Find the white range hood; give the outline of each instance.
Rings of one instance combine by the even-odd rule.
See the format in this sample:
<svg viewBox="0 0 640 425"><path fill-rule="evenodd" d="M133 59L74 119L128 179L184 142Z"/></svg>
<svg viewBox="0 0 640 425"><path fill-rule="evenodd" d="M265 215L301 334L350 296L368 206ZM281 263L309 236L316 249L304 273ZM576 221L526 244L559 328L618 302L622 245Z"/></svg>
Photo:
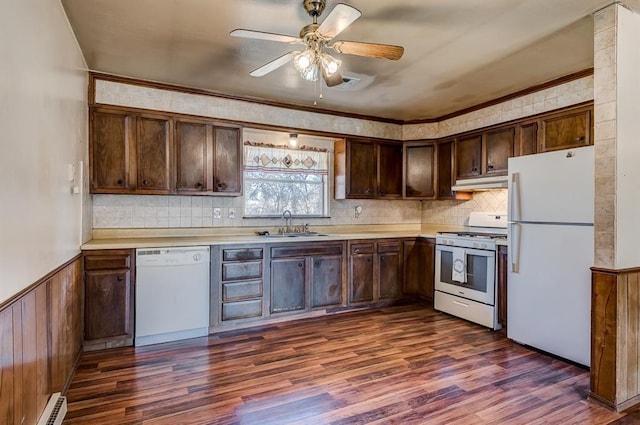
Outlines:
<svg viewBox="0 0 640 425"><path fill-rule="evenodd" d="M506 189L508 186L508 176L504 175L505 176L496 176L458 180L457 180L455 185L451 189L452 191L461 192L467 192L480 191L494 189Z"/></svg>

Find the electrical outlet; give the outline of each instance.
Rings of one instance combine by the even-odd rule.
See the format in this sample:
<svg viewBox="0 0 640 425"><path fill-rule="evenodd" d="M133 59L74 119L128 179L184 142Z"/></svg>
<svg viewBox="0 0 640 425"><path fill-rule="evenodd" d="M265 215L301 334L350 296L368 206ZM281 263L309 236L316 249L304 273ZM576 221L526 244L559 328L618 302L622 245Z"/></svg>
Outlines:
<svg viewBox="0 0 640 425"><path fill-rule="evenodd" d="M213 218L216 219L221 219L221 208L217 207L216 207L214 208L213 209Z"/></svg>
<svg viewBox="0 0 640 425"><path fill-rule="evenodd" d="M235 217L235 208L229 208L228 211L228 218L230 219L234 219Z"/></svg>

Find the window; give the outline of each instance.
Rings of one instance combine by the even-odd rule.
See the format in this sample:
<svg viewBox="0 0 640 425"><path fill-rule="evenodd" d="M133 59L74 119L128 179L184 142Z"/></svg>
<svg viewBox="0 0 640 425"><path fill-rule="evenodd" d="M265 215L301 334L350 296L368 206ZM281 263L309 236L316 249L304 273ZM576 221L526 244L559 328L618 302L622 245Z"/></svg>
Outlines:
<svg viewBox="0 0 640 425"><path fill-rule="evenodd" d="M324 150L312 149L289 149L282 147L246 142L244 149L244 217L281 217L284 210L290 210L293 216L303 217L328 217L328 152Z"/></svg>

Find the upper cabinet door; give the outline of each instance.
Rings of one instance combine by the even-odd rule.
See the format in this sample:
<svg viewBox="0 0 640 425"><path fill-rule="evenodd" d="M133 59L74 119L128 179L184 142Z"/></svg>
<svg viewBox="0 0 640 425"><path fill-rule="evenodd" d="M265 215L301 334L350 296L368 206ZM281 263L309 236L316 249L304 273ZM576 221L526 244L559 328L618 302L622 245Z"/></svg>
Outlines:
<svg viewBox="0 0 640 425"><path fill-rule="evenodd" d="M454 165L453 167L454 159L454 140L445 140L447 141L442 141L437 144L437 199L454 199L456 194L450 189L454 183Z"/></svg>
<svg viewBox="0 0 640 425"><path fill-rule="evenodd" d="M170 181L171 183L171 145L172 139L170 120L166 118L147 116L142 116L138 118L137 147L137 189L140 191L151 191L157 193L169 193L171 190Z"/></svg>
<svg viewBox="0 0 640 425"><path fill-rule="evenodd" d="M471 178L480 176L482 173L482 134L475 134L477 135L466 136L456 140L456 157L457 169L456 178Z"/></svg>
<svg viewBox="0 0 640 425"><path fill-rule="evenodd" d="M405 145L405 197L416 199L432 199L436 196L435 185L435 143L423 145Z"/></svg>
<svg viewBox="0 0 640 425"><path fill-rule="evenodd" d="M542 133L541 152L572 148L577 147L586 146L591 144L592 112L592 107L585 107L573 111L563 112L542 118Z"/></svg>
<svg viewBox="0 0 640 425"><path fill-rule="evenodd" d="M514 147L515 151L515 156L520 156L534 154L538 152L538 120L531 122L525 122L519 125L516 142Z"/></svg>
<svg viewBox="0 0 640 425"><path fill-rule="evenodd" d="M486 164L485 175L502 175L507 174L508 160L513 154L513 150L515 127L509 127L487 132L486 135Z"/></svg>
<svg viewBox="0 0 640 425"><path fill-rule="evenodd" d="M376 171L376 145L370 142L349 140L347 141L346 176L346 194L347 198L373 198L376 194L377 175Z"/></svg>
<svg viewBox="0 0 640 425"><path fill-rule="evenodd" d="M403 153L401 144L392 144L380 143L378 146L378 184L377 182L378 191L377 195L381 198L402 198L402 175Z"/></svg>
<svg viewBox="0 0 640 425"><path fill-rule="evenodd" d="M242 168L242 158L241 137L239 128L220 127L213 127L214 149L213 162L213 191L220 194L239 195L242 193L242 180L241 176Z"/></svg>
<svg viewBox="0 0 640 425"><path fill-rule="evenodd" d="M207 178L208 166L207 155L210 155L211 147L211 132L210 127L202 123L183 122L177 121L175 125L176 157L177 166L176 175L176 188L178 192L190 193L191 192L204 192L207 188Z"/></svg>
<svg viewBox="0 0 640 425"><path fill-rule="evenodd" d="M132 138L135 128L135 118L130 116L123 112L106 112L95 110L90 115L91 125L90 159L91 165L91 192L96 193L110 193L127 192L131 190L132 184L130 177L130 166L132 145Z"/></svg>

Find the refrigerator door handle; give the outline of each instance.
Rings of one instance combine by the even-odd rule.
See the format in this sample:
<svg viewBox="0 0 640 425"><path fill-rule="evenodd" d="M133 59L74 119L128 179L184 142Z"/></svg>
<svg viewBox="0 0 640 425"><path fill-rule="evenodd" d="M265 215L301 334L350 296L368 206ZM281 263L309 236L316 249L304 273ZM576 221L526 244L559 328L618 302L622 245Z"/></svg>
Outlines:
<svg viewBox="0 0 640 425"><path fill-rule="evenodd" d="M511 174L511 182L508 196L509 200L509 205L508 218L510 222L515 222L520 221L520 201L519 178L519 173L515 172Z"/></svg>
<svg viewBox="0 0 640 425"><path fill-rule="evenodd" d="M520 245L520 224L516 222L509 222L509 227L508 257L511 263L511 271L514 273L519 273L519 267Z"/></svg>

